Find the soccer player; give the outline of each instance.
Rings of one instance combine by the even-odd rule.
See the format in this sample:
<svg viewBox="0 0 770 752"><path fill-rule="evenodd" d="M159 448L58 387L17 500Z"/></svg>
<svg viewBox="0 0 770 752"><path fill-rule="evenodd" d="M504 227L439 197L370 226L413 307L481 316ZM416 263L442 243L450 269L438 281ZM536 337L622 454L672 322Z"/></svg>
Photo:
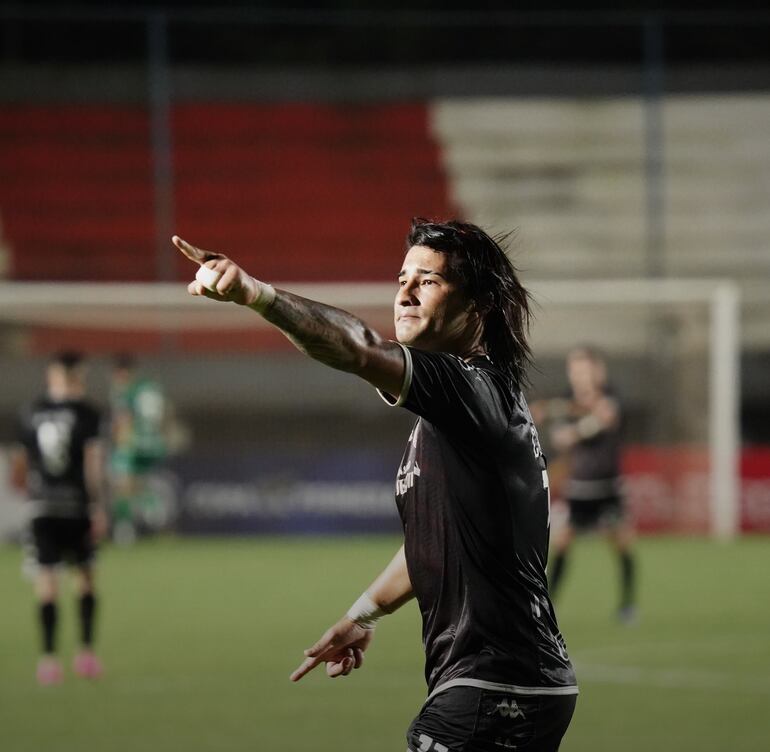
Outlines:
<svg viewBox="0 0 770 752"><path fill-rule="evenodd" d="M554 448L569 455L570 469L566 490L569 513L567 524L559 531L554 542L554 557L549 579L551 592L554 597L562 581L569 551L577 533L595 530L605 531L617 555L620 567L621 583L618 617L622 623L632 623L635 618L635 565L633 553L633 529L624 511L620 479L620 438L621 416L619 402L608 387L606 362L594 348L580 346L570 351L567 358L567 373L571 389L570 400L548 400L538 412L554 421L551 437Z"/></svg>
<svg viewBox="0 0 770 752"><path fill-rule="evenodd" d="M396 481L396 501L404 526L404 544L377 579L342 618L309 650L291 677L295 682L323 662L329 677L343 676L361 666L377 620L416 597L422 616L429 697L407 732L408 748L414 752L527 748L533 752L557 750L572 716L578 689L548 593L545 574L549 524L548 479L538 437L521 390L529 357L527 341L528 297L502 247L481 229L469 223L414 220L409 233L394 304L396 341L388 341L350 313L272 287L251 277L225 256L203 251L176 237L173 241L187 257L208 268L188 288L191 294L247 305L281 330L301 351L327 365L357 375L372 384L389 405L406 408L417 416Z"/></svg>
<svg viewBox="0 0 770 752"><path fill-rule="evenodd" d="M111 414L111 465L113 489L113 533L115 541L122 544L130 544L135 540L138 525L151 522L158 509L159 501L152 495L147 482L149 473L161 463L166 455L166 439L165 434L167 411L166 399L159 383L140 374L132 357L122 353L114 359L110 400Z"/></svg>
<svg viewBox="0 0 770 752"><path fill-rule="evenodd" d="M57 567L66 560L77 567L78 606L81 648L74 658L73 669L79 676L96 679L102 672L101 663L93 651L96 598L93 562L96 542L106 533L107 521L104 505L103 456L100 439L100 413L85 397L85 367L82 355L75 352L64 352L55 356L46 367L47 393L23 411L20 421L19 444L12 454L13 475L17 485L26 487L32 507L31 538L37 567L35 581L43 651L37 667L37 680L44 685L57 684L63 680L63 669L56 655L57 605L58 586Z"/></svg>

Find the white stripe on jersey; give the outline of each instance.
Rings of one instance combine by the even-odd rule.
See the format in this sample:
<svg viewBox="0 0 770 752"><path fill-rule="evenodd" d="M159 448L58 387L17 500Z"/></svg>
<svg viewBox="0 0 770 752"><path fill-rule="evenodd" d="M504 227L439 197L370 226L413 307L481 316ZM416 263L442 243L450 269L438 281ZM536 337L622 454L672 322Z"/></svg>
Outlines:
<svg viewBox="0 0 770 752"><path fill-rule="evenodd" d="M427 698L426 702L438 694L452 687L459 686L469 686L520 695L565 695L580 694L577 685L573 685L554 687L527 687L500 683L470 678L458 678L447 682L436 688Z"/></svg>

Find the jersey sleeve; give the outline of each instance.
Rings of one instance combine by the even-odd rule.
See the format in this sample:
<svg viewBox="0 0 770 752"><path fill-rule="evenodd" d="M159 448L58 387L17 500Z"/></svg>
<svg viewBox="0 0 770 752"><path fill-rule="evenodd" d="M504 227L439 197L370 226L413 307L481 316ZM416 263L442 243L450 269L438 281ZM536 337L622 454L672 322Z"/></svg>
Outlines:
<svg viewBox="0 0 770 752"><path fill-rule="evenodd" d="M82 428L84 441L100 438L102 433L102 421L100 412L94 405L86 405L82 415Z"/></svg>
<svg viewBox="0 0 770 752"><path fill-rule="evenodd" d="M504 379L492 371L467 363L457 356L446 353L429 352L403 346L405 360L405 377L401 392L397 399L380 391L383 399L392 406L402 406L441 429L467 437L478 436L495 439L500 437L506 430L511 413L512 397L511 390L505 388Z"/></svg>

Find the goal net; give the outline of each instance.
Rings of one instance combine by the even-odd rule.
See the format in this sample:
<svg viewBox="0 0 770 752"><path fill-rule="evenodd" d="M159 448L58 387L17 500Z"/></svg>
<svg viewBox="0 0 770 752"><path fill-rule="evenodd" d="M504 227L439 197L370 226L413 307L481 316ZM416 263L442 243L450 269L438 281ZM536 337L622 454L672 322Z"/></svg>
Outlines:
<svg viewBox="0 0 770 752"><path fill-rule="evenodd" d="M719 281L634 279L570 282L544 282L533 286L539 306L533 340L536 356L549 367L536 380L537 391L547 393L556 384L566 389L564 377L559 381L566 353L577 344L592 345L607 357L610 383L624 408L624 440L623 467L626 496L640 531L707 532L718 538L731 538L740 528L739 429L739 291L732 283Z"/></svg>
<svg viewBox="0 0 770 752"><path fill-rule="evenodd" d="M92 393L97 400L107 401L109 359L115 352L134 352L143 368L163 381L177 416L191 437L168 464L162 486L177 519L193 530L227 531L231 528L262 531L307 529L306 520L313 518L312 530L363 530L397 529L392 507L392 477L408 428L408 417L382 411L366 386L305 359L260 318L240 308L188 297L183 284L1 283L0 288L0 350L5 386L0 396L1 442L11 442L13 414L42 388L42 368L47 354L68 346L93 356ZM532 338L536 364L530 398L562 396L567 386L563 363L569 349L581 343L598 348L607 358L610 381L624 406L624 473L627 498L639 531L707 534L728 539L740 530L739 430L739 293L730 282L687 280L527 281L536 302ZM285 285L292 291L353 311L385 333L391 333L392 284L294 284ZM215 498L231 518L200 522L201 497ZM264 479L257 484L242 482L246 467ZM557 507L559 459L551 454Z"/></svg>

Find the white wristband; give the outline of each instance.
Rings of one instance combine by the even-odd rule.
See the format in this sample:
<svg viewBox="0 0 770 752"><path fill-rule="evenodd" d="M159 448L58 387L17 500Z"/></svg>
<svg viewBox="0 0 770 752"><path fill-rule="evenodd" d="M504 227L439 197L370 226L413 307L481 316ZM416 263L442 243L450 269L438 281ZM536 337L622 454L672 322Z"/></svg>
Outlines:
<svg viewBox="0 0 770 752"><path fill-rule="evenodd" d="M257 286L257 296L254 302L247 306L260 313L264 313L269 309L275 300L276 294L274 287L255 278L253 278Z"/></svg>
<svg viewBox="0 0 770 752"><path fill-rule="evenodd" d="M380 618L388 613L375 603L368 592L364 592L350 608L346 615L354 622L365 629L372 629Z"/></svg>

